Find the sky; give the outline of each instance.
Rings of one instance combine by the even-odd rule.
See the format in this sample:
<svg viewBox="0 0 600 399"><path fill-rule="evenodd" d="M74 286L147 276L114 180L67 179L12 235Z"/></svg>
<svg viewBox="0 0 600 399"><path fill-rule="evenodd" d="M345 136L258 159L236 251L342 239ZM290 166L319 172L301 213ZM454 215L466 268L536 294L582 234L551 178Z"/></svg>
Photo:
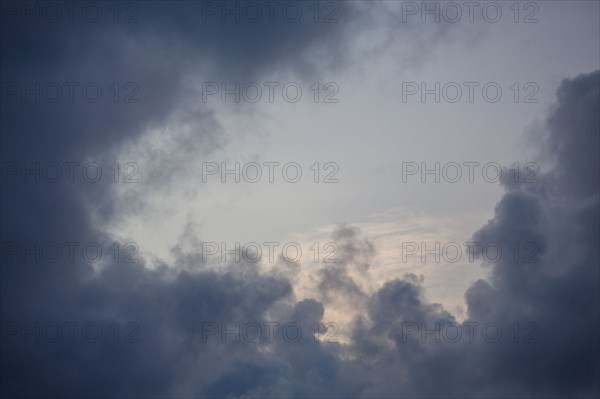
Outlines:
<svg viewBox="0 0 600 399"><path fill-rule="evenodd" d="M0 2L0 261L0 396L5 397L307 398L595 397L600 394L599 158L600 48L600 3L593 1L408 2L404 1L153 1L111 2Z"/></svg>

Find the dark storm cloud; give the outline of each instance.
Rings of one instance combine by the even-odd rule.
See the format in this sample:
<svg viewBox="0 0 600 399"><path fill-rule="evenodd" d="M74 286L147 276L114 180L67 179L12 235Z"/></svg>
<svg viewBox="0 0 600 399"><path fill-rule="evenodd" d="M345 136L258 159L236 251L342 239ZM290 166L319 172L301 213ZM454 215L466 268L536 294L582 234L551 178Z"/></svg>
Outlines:
<svg viewBox="0 0 600 399"><path fill-rule="evenodd" d="M322 64L322 60L306 56L319 45L342 50L343 34L356 22L350 6L340 6L337 17L341 22L328 24L315 24L307 17L296 23L220 23L219 19L202 22L202 2L156 2L140 3L137 24L114 23L108 17L99 23L48 23L22 22L19 18L6 15L2 22L3 57L2 62L2 82L25 83L30 90L37 81L42 84L72 82L79 83L74 104L64 105L65 96L58 104L34 103L32 94L24 105L18 95L3 102L4 143L5 147L4 160L21 159L22 155L14 152L27 141L27 155L33 159L66 156L82 156L118 146L120 142L131 139L150 127L162 124L174 111L194 102L199 103L200 96L193 89L191 79L253 81L265 73L288 68L306 72ZM112 83L123 84L134 82L139 90L135 96L139 103L125 104L112 102ZM103 90L102 101L92 104L82 100L79 90L87 82L97 82ZM334 57L335 51L326 51L340 63L342 57Z"/></svg>
<svg viewBox="0 0 600 399"><path fill-rule="evenodd" d="M502 261L493 267L490 284L480 281L466 292L470 317L495 319L502 321L529 319L538 323L543 340L540 345L527 346L525 354L517 348L492 352L498 363L496 367L508 375L513 384L540 394L555 392L563 394L598 394L599 358L599 233L599 157L598 153L600 129L597 113L600 106L600 71L563 81L557 92L557 106L548 119L548 157L556 159L556 168L544 178L540 187L528 190L524 187L509 191L496 207L496 217L474 235L476 240L495 239L506 251L514 243L537 242L540 263ZM537 359L545 359L541 364Z"/></svg>
<svg viewBox="0 0 600 399"><path fill-rule="evenodd" d="M150 396L176 392L180 384L186 385L186 393L199 393L216 378L243 363L254 364L263 362L255 345L220 346L219 339L202 343L202 322L225 320L230 323L247 320L257 322L264 320L263 312L274 302L283 298L289 293L289 285L284 281L246 274L242 277L227 273L190 275L185 273L172 275L166 270L150 272L139 266L135 267L110 268L90 281L70 279L71 288L58 292L52 289L42 296L42 287L36 292L38 300L48 301L52 294L52 302L29 309L3 309L2 315L5 320L20 320L26 314L29 321L28 328L33 328L33 319L43 324L50 322L61 323L76 321L80 323L73 343L64 339L54 345L46 342L35 344L31 336L27 343L16 337L6 338L3 350L3 378L11 382L3 384L3 396L36 396L45 395L57 397L124 396L137 395ZM139 329L134 336L140 342L128 343L122 340L115 345L110 324L116 322L124 324L134 320ZM103 330L103 339L93 344L84 341L80 331L85 322L98 322ZM30 383L33 375L36 383Z"/></svg>
<svg viewBox="0 0 600 399"><path fill-rule="evenodd" d="M302 75L315 73L318 65L335 66L341 63L345 30L353 26L351 7L339 7L338 18L346 23L313 24L306 18L300 23L202 23L201 2L144 2L139 4L138 23L124 24L105 19L101 23L24 21L3 13L1 70L4 93L17 87L17 94L2 98L2 164L26 162L29 169L37 162L105 160L112 165L114 151L150 129L174 123L186 123L193 127L191 134L177 136L174 141L185 151L215 147L220 142L218 125L208 110L197 109L200 97L192 85L192 80L255 80L275 70L290 69ZM196 272L150 271L141 264L109 264L97 273L89 262L35 262L31 256L23 262L3 252L1 275L1 316L8 335L2 338L1 396L65 397L151 395L208 395L243 394L261 382L270 387L274 378L286 370L276 356L262 354L253 346L234 347L200 342L201 321L263 321L271 305L290 296L289 282L260 275L249 266L219 273L198 271L183 254L176 263ZM110 186L102 183L48 183L22 182L17 174L2 181L2 243L99 242L108 246L113 239L98 231L90 216L90 209L100 209L100 219L111 215ZM21 332L11 341L12 322L25 322L28 329L35 328L35 323L101 323L105 338L97 343L77 342L34 343L35 333L23 342ZM38 101L30 92L22 102L20 84L31 90L38 81L43 88L54 81L65 90L59 102ZM138 324L139 342L125 345L113 344L108 327L113 322ZM114 82L123 90L128 82L135 83L137 103L113 102ZM299 318L321 317L318 304L300 303L289 311ZM153 158L161 175L155 175L155 180L167 180L176 162L161 155ZM80 88L89 81L101 87L104 93L97 103L83 100ZM310 364L319 362L306 356L306 364L293 372L314 374ZM75 100L69 101L64 82L76 83ZM310 55L313 48L325 48L328 60ZM318 342L307 344L320 354ZM237 377L245 373L246 384ZM34 7L45 3L28 3Z"/></svg>
<svg viewBox="0 0 600 399"><path fill-rule="evenodd" d="M423 290L415 277L388 283L371 299L367 321L357 320L352 346L360 359L368 359L369 387L363 392L366 396L425 395L445 394L478 397L486 395L502 396L535 395L593 396L599 393L599 246L599 211L598 150L600 129L597 112L600 105L600 71L563 81L558 91L558 102L547 122L549 156L557 160L555 169L542 177L540 185L511 186L496 208L495 217L474 235L473 241L498 243L506 255L515 244L536 243L538 263L529 262L525 253L518 257L506 256L490 266L490 281L478 280L465 293L468 309L467 323L496 323L502 328L504 339L491 343L480 338L471 343L464 337L454 344L442 335L441 342L434 342L434 334L424 341L422 335L403 332L403 323L425 323L426 328L434 331L436 322L442 331L447 324L455 322L454 317L439 306L428 304L423 298ZM527 331L520 331L518 342L514 342L514 323L527 327ZM522 343L524 333L534 340Z"/></svg>
<svg viewBox="0 0 600 399"><path fill-rule="evenodd" d="M550 119L548 141L560 166L542 190L530 192L517 186L499 204L496 218L476 234L502 242L517 237L544 243L540 265L499 264L492 268L491 285L480 280L466 293L472 320L538 321L545 336L539 346L489 345L423 345L416 341L402 342L401 323L407 321L448 324L455 319L438 305L428 304L417 277L388 283L369 298L347 272L349 267L360 275L368 269L360 257L373 249L357 239L353 230L343 227L337 237L346 242L337 274L322 274L322 287L332 294L361 299L368 312L355 321L349 344L321 344L309 339L294 343L278 341L268 345L223 344L219 341L202 342L202 322L319 322L324 316L324 304L312 298L296 302L288 279L262 274L254 264L235 265L218 271L198 270L196 257L177 251L176 270L164 267L149 271L143 264L110 263L95 271L90 262L20 262L11 257L2 259L0 304L3 333L0 384L2 397L254 396L259 397L304 397L378 395L398 396L404 393L489 393L494 394L563 392L571 395L597 392L597 318L598 236L597 139L598 73L565 82L559 91L559 105ZM109 101L64 103L2 101L2 162L82 161L91 157L109 159L116 149L147 131L181 118L195 126L196 135L181 137L180 145L188 150L219 145L218 124L211 113L189 106L197 97L189 78L253 80L285 67L302 76L342 66L349 41L367 25L364 15L347 2L339 6L339 23L316 25L306 19L298 24L202 24L198 2L141 2L138 24L72 24L24 23L9 18L2 20L2 82L98 82L108 94L112 82L139 84L139 102L126 104ZM92 207L102 207L101 218L111 215L111 191L103 184L31 184L10 178L2 182L2 242L111 242L112 238L98 230L88 211ZM87 343L77 334L75 342L33 342L39 332L11 335L12 322L25 322L30 331L36 323L100 323L105 334L99 342ZM124 330L116 344L109 325L136 322L135 342L127 342ZM596 176L595 183L582 176ZM156 159L163 166L169 159Z"/></svg>

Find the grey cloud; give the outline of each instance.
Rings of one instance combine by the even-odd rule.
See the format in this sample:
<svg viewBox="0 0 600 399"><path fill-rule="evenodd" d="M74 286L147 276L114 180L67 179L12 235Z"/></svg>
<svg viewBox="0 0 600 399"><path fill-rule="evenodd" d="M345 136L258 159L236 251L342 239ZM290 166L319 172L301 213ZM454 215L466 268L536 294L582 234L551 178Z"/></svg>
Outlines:
<svg viewBox="0 0 600 399"><path fill-rule="evenodd" d="M511 256L503 256L499 262L491 264L490 281L476 281L465 293L468 309L467 322L499 323L506 339L493 343L477 341L471 344L462 339L459 343L424 341L412 336L402 340L402 322L424 323L431 330L437 322L442 329L455 319L441 307L424 302L422 289L415 278L387 283L371 300L367 320L357 320L352 347L359 352L358 359L368 359L373 376L364 396L433 395L442 393L469 397L530 395L593 396L599 393L599 330L598 219L599 193L597 176L599 128L597 114L600 92L598 71L563 82L558 91L558 103L548 119L549 156L560 160L555 170L543 175L539 185L510 186L496 208L495 217L474 234L473 241L498 243L507 254L514 243L539 243L538 263L530 263L524 254L516 260ZM536 335L535 343L514 342L511 328L515 324L535 323L528 332Z"/></svg>
<svg viewBox="0 0 600 399"><path fill-rule="evenodd" d="M306 339L298 343L276 342L271 346L201 342L202 321L297 321L305 323L321 321L329 300L295 300L290 282L279 274L267 275L251 264L233 265L220 271L199 270L196 257L177 247L176 271L165 266L151 271L142 264L107 264L97 272L88 262L69 263L1 262L1 322L99 322L106 328L111 322L138 322L140 342L117 346L109 339L93 344L82 342L39 343L4 340L2 345L0 394L4 397L218 396L295 397L351 396L400 396L404 394L562 394L571 395L598 394L598 155L598 76L598 72L565 82L559 91L557 108L548 120L548 143L559 166L538 189L512 188L500 202L495 218L475 235L507 244L515 237L543 242L542 263L529 265L506 263L492 266L491 282L477 281L466 294L471 320L537 321L545 338L539 345L427 345L414 340L405 343L398 334L404 321L450 324L455 318L440 306L426 302L418 277L389 282L373 295L365 293L348 271L367 277L371 246L358 238L355 230L343 226L335 237L343 242L341 264L320 275L323 292L362 304L366 313L354 322L349 344L323 344ZM340 7L339 24L205 25L198 22L198 2L177 2L168 11L161 2L143 2L139 23L131 26L2 23L2 81L96 81L107 87L113 82L136 81L140 87L140 104L42 104L2 103L2 161L64 161L109 156L150 129L182 117L197 128L198 136L175 136L174 141L191 152L205 144L209 149L219 145L218 124L209 111L196 113L195 107L187 107L197 94L189 85L189 78L207 73L220 79L256 79L286 67L303 76L343 67L349 42L366 29L369 14L347 2ZM2 183L2 241L111 241L90 218L89 207L99 207L101 218L112 215L111 192L103 186L25 185L12 181ZM156 170L165 173L156 180L168 179L174 168L164 153L158 152ZM196 69L208 59L206 71Z"/></svg>

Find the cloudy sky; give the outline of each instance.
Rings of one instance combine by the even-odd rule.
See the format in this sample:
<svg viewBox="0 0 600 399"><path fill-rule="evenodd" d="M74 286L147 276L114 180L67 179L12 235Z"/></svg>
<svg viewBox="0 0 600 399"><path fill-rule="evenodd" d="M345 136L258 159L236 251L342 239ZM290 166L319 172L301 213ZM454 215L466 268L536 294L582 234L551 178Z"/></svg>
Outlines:
<svg viewBox="0 0 600 399"><path fill-rule="evenodd" d="M0 396L10 398L150 398L304 398L597 397L600 393L599 157L600 151L600 2L591 1L406 2L402 1L151 1L1 1L0 6L0 211Z"/></svg>

